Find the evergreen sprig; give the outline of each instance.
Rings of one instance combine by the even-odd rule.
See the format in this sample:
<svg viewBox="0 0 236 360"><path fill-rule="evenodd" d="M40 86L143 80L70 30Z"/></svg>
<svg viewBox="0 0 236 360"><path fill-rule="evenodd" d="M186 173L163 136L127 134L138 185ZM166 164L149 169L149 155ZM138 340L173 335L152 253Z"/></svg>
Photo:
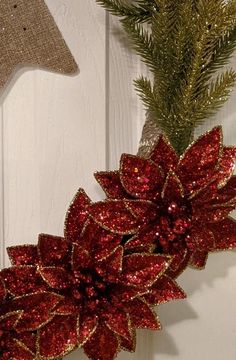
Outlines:
<svg viewBox="0 0 236 360"><path fill-rule="evenodd" d="M119 0L97 0L98 3L112 13L112 14L122 18L122 20L127 19L129 19L136 22L149 22L152 15L152 11L151 11L153 6L156 6L155 0L141 0L137 1L135 5L131 4L129 4L125 1Z"/></svg>
<svg viewBox="0 0 236 360"><path fill-rule="evenodd" d="M192 140L194 128L207 120L220 108L227 99L232 88L236 83L236 72L232 69L221 70L228 63L236 47L236 0L177 0L148 0L134 1L128 4L120 0L98 0L107 10L120 17L123 27L132 41L135 50L141 57L154 76L151 80L143 77L135 80L135 86L146 108L161 130L167 134L176 150L181 154Z"/></svg>

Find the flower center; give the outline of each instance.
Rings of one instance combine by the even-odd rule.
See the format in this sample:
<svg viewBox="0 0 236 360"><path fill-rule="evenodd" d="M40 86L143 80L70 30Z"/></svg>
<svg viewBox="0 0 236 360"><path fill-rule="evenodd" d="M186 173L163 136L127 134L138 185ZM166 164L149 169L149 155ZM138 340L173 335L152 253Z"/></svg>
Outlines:
<svg viewBox="0 0 236 360"><path fill-rule="evenodd" d="M91 311L96 309L102 303L108 299L109 295L109 285L104 281L102 277L98 272L99 271L88 269L90 270L83 270L78 271L74 271L73 275L73 280L72 295L76 301L82 304L86 303L86 307L91 308Z"/></svg>
<svg viewBox="0 0 236 360"><path fill-rule="evenodd" d="M186 247L185 240L186 236L188 235L188 231L191 226L191 217L192 219L191 210L191 206L188 204L179 204L173 201L162 205L160 210L160 214L157 225L157 230L158 240L161 247L164 252L171 252L171 250L180 249L178 248Z"/></svg>

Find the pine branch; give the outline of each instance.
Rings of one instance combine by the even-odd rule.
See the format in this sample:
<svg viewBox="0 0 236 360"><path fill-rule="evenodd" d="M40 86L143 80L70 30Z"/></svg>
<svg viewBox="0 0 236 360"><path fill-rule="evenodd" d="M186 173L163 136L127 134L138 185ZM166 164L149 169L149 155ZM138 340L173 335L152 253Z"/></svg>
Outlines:
<svg viewBox="0 0 236 360"><path fill-rule="evenodd" d="M228 97L232 88L236 82L236 73L232 70L228 70L217 76L217 72L228 63L236 47L236 0L140 0L129 3L124 0L96 0L114 14L120 17L123 27L131 39L135 50L154 75L152 81L142 77L135 81L135 87L145 106L156 123L169 137L176 150L181 153L192 139L194 127L208 119L221 107Z"/></svg>
<svg viewBox="0 0 236 360"><path fill-rule="evenodd" d="M236 25L232 30L227 32L226 34L222 36L216 44L214 52L211 60L207 66L206 71L213 73L217 71L229 63L229 61L236 47Z"/></svg>
<svg viewBox="0 0 236 360"><path fill-rule="evenodd" d="M141 25L129 20L123 20L122 23L125 30L129 36L133 44L133 48L134 48L138 55L140 55L144 63L146 63L149 68L152 72L158 71L157 66L157 54L154 43L152 37L149 33L147 29L146 31Z"/></svg>
<svg viewBox="0 0 236 360"><path fill-rule="evenodd" d="M98 4L102 6L112 14L119 17L131 20L135 22L149 22L152 15L151 11L152 7L155 2L155 0L146 1L144 0L138 1L137 5L129 5L120 0L96 0Z"/></svg>
<svg viewBox="0 0 236 360"><path fill-rule="evenodd" d="M215 81L210 84L209 89L207 89L201 100L195 107L191 120L194 126L196 126L203 122L206 119L208 119L214 115L223 105L228 99L230 95L232 89L236 84L236 73L234 70L230 69L219 75L218 76Z"/></svg>
<svg viewBox="0 0 236 360"><path fill-rule="evenodd" d="M135 80L134 79L134 84L137 91L147 110L148 110L154 113L158 113L160 116L159 111L158 102L153 91L153 88L150 80L149 80L145 77L141 76L141 77Z"/></svg>

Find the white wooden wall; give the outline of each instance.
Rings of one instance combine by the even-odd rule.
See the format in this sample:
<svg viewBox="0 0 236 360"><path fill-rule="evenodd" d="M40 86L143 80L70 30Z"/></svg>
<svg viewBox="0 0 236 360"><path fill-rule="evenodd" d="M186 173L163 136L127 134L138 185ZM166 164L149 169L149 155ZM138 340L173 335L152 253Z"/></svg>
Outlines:
<svg viewBox="0 0 236 360"><path fill-rule="evenodd" d="M37 233L44 232L60 235L63 231L63 222L66 209L78 187L84 187L93 199L99 199L103 195L93 179L93 171L117 167L121 152L136 153L144 116L141 105L133 90L132 80L137 74L145 72L145 68L130 50L116 19L108 17L103 10L92 0L45 0L49 7L80 66L80 75L73 77L67 77L38 70L24 69L14 77L1 100L0 122L1 126L1 164L0 213L1 249L0 266L9 265L4 249L8 245L37 242ZM211 255L206 271L201 272L189 270L178 280L189 295L188 301L175 302L160 307L159 312L164 329L162 332L139 331L137 354L120 353L119 359L154 360L209 360L236 359L236 252ZM226 144L236 144L236 133L235 108L236 92L215 121L208 124L208 128L219 123L223 124ZM79 352L69 356L67 360L86 359L80 350ZM203 132L207 127L198 130Z"/></svg>

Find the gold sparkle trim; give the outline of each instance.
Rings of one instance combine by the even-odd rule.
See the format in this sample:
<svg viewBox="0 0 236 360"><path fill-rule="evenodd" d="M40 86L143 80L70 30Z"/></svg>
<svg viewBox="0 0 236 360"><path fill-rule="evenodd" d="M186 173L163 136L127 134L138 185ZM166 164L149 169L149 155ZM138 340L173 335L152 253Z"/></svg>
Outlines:
<svg viewBox="0 0 236 360"><path fill-rule="evenodd" d="M166 190L169 183L169 181L171 177L175 179L175 180L178 185L180 192L182 198L184 198L185 194L185 192L182 184L179 178L174 171L170 170L167 176L164 184L163 189L161 193L161 198L164 199Z"/></svg>

